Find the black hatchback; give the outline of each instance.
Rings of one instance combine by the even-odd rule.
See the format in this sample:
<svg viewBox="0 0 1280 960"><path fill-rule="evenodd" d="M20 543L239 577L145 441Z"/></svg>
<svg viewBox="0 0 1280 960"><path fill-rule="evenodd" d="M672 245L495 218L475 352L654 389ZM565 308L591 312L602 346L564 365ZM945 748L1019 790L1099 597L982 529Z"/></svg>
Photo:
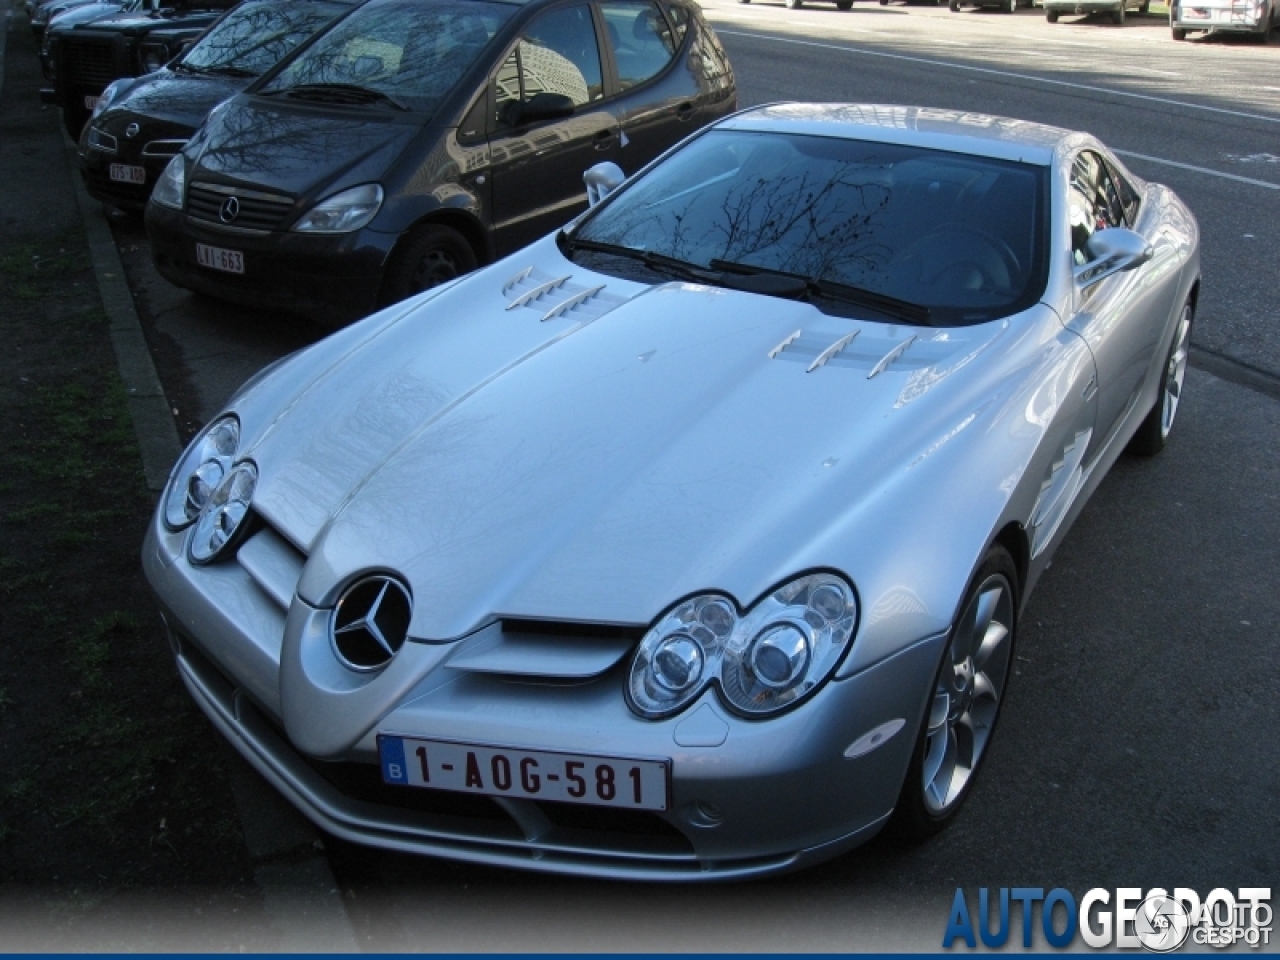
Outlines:
<svg viewBox="0 0 1280 960"><path fill-rule="evenodd" d="M238 303L297 311L328 322L344 322L471 270L565 223L585 207L584 170L608 160L633 173L683 137L736 108L736 90L727 55L691 0L367 0L219 109L161 175L145 216L157 269L179 286Z"/></svg>

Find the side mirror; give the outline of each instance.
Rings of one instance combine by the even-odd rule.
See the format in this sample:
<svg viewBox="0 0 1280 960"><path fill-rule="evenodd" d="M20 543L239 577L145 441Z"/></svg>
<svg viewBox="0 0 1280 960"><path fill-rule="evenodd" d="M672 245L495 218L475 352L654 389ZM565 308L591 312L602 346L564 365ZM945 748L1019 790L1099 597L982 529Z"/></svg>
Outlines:
<svg viewBox="0 0 1280 960"><path fill-rule="evenodd" d="M1115 274L1135 269L1150 260L1153 255L1153 249L1141 235L1126 228L1107 228L1093 233L1086 245L1086 250L1091 258L1089 262L1075 268L1074 275L1078 284L1087 287Z"/></svg>
<svg viewBox="0 0 1280 960"><path fill-rule="evenodd" d="M540 92L521 104L518 119L519 124L550 121L570 117L575 111L575 104L569 97L563 94L548 92Z"/></svg>
<svg viewBox="0 0 1280 960"><path fill-rule="evenodd" d="M584 172L583 179L587 192L589 206L594 207L602 201L625 181L626 176L622 169L615 163L606 161L595 165Z"/></svg>

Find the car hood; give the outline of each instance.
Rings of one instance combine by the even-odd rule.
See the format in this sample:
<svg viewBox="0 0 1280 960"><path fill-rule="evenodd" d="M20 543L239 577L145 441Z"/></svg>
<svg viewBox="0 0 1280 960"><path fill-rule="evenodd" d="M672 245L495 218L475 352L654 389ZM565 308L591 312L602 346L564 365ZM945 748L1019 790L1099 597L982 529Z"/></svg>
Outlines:
<svg viewBox="0 0 1280 960"><path fill-rule="evenodd" d="M377 108L326 110L311 104L295 104L282 99L240 96L212 116L198 137L196 179L205 174L241 185L259 186L294 196L312 196L348 177L355 183L380 179L396 156L421 129L417 123L394 122Z"/></svg>
<svg viewBox="0 0 1280 960"><path fill-rule="evenodd" d="M149 30L157 27L203 21L212 22L220 12L194 7L182 7L148 11L144 10L124 11L97 19L91 24L80 24L78 30L107 27L115 31Z"/></svg>
<svg viewBox="0 0 1280 960"><path fill-rule="evenodd" d="M251 80L238 78L182 74L165 68L137 80L129 90L104 113L98 125L107 129L118 120L124 123L135 120L149 129L151 122L164 129L164 136L175 137L181 134L187 138L202 124L213 107L242 90Z"/></svg>
<svg viewBox="0 0 1280 960"><path fill-rule="evenodd" d="M102 3L92 2L65 10L50 20L48 29L53 33L58 34L71 29L80 24L92 22L104 17L110 16L113 11L118 11L122 8L119 3Z"/></svg>
<svg viewBox="0 0 1280 960"><path fill-rule="evenodd" d="M459 637L500 615L643 625L682 595L720 589L746 605L782 580L814 567L835 567L854 577L875 552L847 540L854 529L888 555L904 537L898 507L925 516L940 497L928 464L954 471L954 461L938 454L994 405L990 384L993 342L1013 337L1007 320L947 331L828 317L807 304L685 283L648 286L590 272L563 259L548 239L408 309L370 319L313 348L246 391L235 404L260 475L254 509L308 556L297 593L314 606L332 605L340 588L363 571L392 569L407 579L415 599L411 636L432 641ZM949 610L922 610L909 630L949 622ZM970 500L975 523L989 523L987 504L976 493Z"/></svg>

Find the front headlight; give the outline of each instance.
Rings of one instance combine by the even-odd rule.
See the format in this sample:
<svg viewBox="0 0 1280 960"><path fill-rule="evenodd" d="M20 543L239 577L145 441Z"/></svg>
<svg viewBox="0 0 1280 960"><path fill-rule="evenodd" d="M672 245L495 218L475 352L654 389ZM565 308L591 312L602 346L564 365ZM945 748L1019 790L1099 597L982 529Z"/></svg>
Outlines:
<svg viewBox="0 0 1280 960"><path fill-rule="evenodd" d="M98 97L91 114L90 120L96 119L132 84L132 78L123 78L110 82Z"/></svg>
<svg viewBox="0 0 1280 960"><path fill-rule="evenodd" d="M740 714L756 718L776 713L803 700L831 675L849 647L857 625L858 607L852 588L841 578L829 573L804 574L773 591L740 616L731 600L719 594L698 595L679 604L648 631L633 660L626 695L632 710L652 720L674 714L698 697L714 681L726 706Z"/></svg>
<svg viewBox="0 0 1280 960"><path fill-rule="evenodd" d="M166 494L164 520L169 529L176 531L187 527L199 517L230 470L239 446L240 428L238 420L231 415L214 421L191 443L171 476Z"/></svg>
<svg viewBox="0 0 1280 960"><path fill-rule="evenodd" d="M257 468L250 462L239 463L224 477L210 497L207 505L198 517L190 537L188 548L190 561L199 564L209 563L219 558L229 546L235 544L248 516L257 480Z"/></svg>
<svg viewBox="0 0 1280 960"><path fill-rule="evenodd" d="M385 196L379 184L366 184L345 190L319 203L303 216L292 229L297 232L332 234L351 232L367 225L378 212Z"/></svg>
<svg viewBox="0 0 1280 960"><path fill-rule="evenodd" d="M173 56L165 43L150 43L142 45L139 51L139 61L142 68L146 73L153 73L162 68Z"/></svg>
<svg viewBox="0 0 1280 960"><path fill-rule="evenodd" d="M174 156L165 168L152 191L151 200L158 205L181 211L183 205L185 182L185 163L183 155L179 154Z"/></svg>

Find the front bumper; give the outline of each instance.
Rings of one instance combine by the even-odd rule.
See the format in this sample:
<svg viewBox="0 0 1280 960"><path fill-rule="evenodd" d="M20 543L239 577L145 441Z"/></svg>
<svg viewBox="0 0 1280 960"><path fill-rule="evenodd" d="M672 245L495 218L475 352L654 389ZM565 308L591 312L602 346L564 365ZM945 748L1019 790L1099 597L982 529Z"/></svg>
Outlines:
<svg viewBox="0 0 1280 960"><path fill-rule="evenodd" d="M277 231L253 234L220 230L188 216L183 212L151 204L146 207L146 226L157 270L169 281L181 287L241 305L299 313L326 323L345 323L372 313L377 307L385 264L399 236L366 229L349 234L322 236ZM242 252L244 258L245 274L222 273L198 264L195 243Z"/></svg>
<svg viewBox="0 0 1280 960"><path fill-rule="evenodd" d="M172 158L171 156L145 156L136 150L111 154L87 147L85 140L88 130L87 126L82 134L78 156L81 175L87 190L95 199L126 210L139 211L145 208L147 201L156 182ZM110 172L112 164L119 164L144 167L146 177L145 183L139 184L111 179Z"/></svg>
<svg viewBox="0 0 1280 960"><path fill-rule="evenodd" d="M295 570L284 576L250 540L240 551L259 559L192 568L183 555L184 535L170 533L156 519L144 547L144 568L164 611L182 677L198 703L247 760L320 827L346 839L378 847L488 864L578 875L671 881L717 880L783 872L836 855L873 837L894 809L944 638L924 640L847 679L830 683L802 708L766 721L744 721L720 709L713 693L669 721L644 721L629 713L622 692L627 660L591 683L572 687L521 684L452 672L446 661L433 668L411 691L386 705L372 725L351 730L347 747L311 756L297 745L319 742L309 723L321 725L344 713L340 696L301 712L282 695L281 662L317 613L284 586L306 561L297 553ZM671 804L659 814L382 785L376 759L378 730L455 741L608 756L668 757L671 769ZM695 713L724 729L722 743L682 747L679 727ZM869 753L847 760L843 750L865 733L898 717L906 726ZM452 649L411 643L439 660ZM720 811L709 823L707 809Z"/></svg>

